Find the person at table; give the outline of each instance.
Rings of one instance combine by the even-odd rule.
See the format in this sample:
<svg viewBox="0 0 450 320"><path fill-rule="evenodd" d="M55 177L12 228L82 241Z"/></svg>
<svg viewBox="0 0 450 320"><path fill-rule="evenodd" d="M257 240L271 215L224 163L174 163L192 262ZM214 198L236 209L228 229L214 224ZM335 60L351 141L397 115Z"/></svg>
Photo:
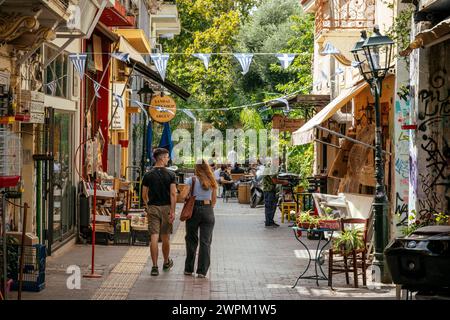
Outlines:
<svg viewBox="0 0 450 320"><path fill-rule="evenodd" d="M231 170L231 174L244 174L245 172L245 170L239 165L241 164L235 163L233 168Z"/></svg>
<svg viewBox="0 0 450 320"><path fill-rule="evenodd" d="M229 191L236 187L235 183L232 178L231 176L231 172L230 167L227 166L223 164L221 168L222 170L220 174L220 182L223 186L226 191Z"/></svg>

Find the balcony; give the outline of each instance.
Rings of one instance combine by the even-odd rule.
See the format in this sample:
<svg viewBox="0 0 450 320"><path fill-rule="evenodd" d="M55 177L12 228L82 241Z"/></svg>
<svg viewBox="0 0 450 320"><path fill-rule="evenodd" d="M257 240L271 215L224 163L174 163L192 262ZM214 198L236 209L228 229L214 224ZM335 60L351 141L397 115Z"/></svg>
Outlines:
<svg viewBox="0 0 450 320"><path fill-rule="evenodd" d="M166 35L176 35L180 34L181 30L181 25L179 20L177 7L176 4L163 3L158 7L158 11L154 14L151 14L152 37L158 37Z"/></svg>
<svg viewBox="0 0 450 320"><path fill-rule="evenodd" d="M375 23L375 0L316 0L315 34L317 38L325 33L336 30L353 30L372 29Z"/></svg>
<svg viewBox="0 0 450 320"><path fill-rule="evenodd" d="M317 1L315 0L301 0L300 3L305 13L315 13L317 8L316 5Z"/></svg>
<svg viewBox="0 0 450 320"><path fill-rule="evenodd" d="M105 8L99 20L104 24L109 27L131 27L135 26L135 17L130 15L130 11L126 7L126 1L114 0L110 0L110 4Z"/></svg>

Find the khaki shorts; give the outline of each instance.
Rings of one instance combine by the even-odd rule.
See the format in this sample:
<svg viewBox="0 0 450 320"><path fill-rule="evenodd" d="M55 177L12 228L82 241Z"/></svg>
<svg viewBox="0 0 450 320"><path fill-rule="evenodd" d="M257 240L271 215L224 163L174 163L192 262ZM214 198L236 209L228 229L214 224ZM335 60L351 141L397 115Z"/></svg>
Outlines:
<svg viewBox="0 0 450 320"><path fill-rule="evenodd" d="M170 222L169 224L170 205L162 206L158 206L150 205L147 210L148 222L149 231L150 235L158 234L165 235L172 233L172 225Z"/></svg>

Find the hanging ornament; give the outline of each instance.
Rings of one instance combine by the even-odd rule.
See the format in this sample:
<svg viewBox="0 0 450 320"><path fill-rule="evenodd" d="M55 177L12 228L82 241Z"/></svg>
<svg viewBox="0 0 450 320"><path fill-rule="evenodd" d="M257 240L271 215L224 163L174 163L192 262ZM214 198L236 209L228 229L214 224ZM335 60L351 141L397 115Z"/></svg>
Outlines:
<svg viewBox="0 0 450 320"><path fill-rule="evenodd" d="M69 61L71 61L80 78L80 80L82 80L84 75L85 67L87 56L87 54L69 54L68 57L69 57Z"/></svg>
<svg viewBox="0 0 450 320"><path fill-rule="evenodd" d="M211 57L211 54L199 53L195 54L193 54L193 56L203 61L204 65L206 70L208 70L209 66L209 62Z"/></svg>
<svg viewBox="0 0 450 320"><path fill-rule="evenodd" d="M167 65L169 58L170 57L169 54L151 54L151 58L157 69L163 81L165 81L165 77L166 73Z"/></svg>
<svg viewBox="0 0 450 320"><path fill-rule="evenodd" d="M234 55L240 63L243 70L242 73L244 75L249 72L249 68L251 64L253 56L253 54L240 53L234 54Z"/></svg>
<svg viewBox="0 0 450 320"><path fill-rule="evenodd" d="M296 54L277 54L276 56L279 60L283 69L287 69L291 64L295 58L296 56Z"/></svg>

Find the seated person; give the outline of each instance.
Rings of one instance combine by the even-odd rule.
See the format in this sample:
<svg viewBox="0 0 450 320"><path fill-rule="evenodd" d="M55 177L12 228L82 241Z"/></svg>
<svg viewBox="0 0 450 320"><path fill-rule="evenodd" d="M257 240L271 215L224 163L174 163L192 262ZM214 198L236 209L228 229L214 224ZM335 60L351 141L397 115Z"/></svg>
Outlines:
<svg viewBox="0 0 450 320"><path fill-rule="evenodd" d="M232 179L230 171L230 168L224 165L222 165L220 175L220 183L223 185L225 190L231 190L236 188L236 184L235 183Z"/></svg>
<svg viewBox="0 0 450 320"><path fill-rule="evenodd" d="M240 164L236 163L235 164L232 170L231 171L232 174L244 174L245 172L246 171L242 168L241 168Z"/></svg>

